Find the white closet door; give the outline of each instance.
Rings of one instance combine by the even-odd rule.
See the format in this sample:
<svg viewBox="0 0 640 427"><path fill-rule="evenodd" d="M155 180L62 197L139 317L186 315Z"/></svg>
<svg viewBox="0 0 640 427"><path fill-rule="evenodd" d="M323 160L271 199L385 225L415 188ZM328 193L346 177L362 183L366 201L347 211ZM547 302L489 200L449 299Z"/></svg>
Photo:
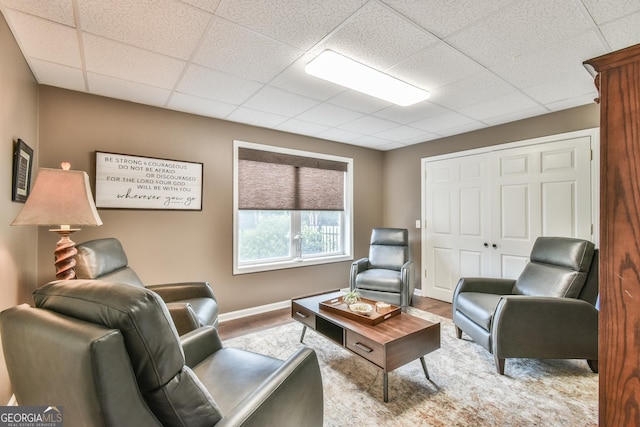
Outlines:
<svg viewBox="0 0 640 427"><path fill-rule="evenodd" d="M592 211L595 194L592 188L591 167L592 135L584 135L528 144L523 143L508 148L425 161L424 212L422 295L450 302L459 278L471 276L517 278L526 264L535 239L540 236L562 236L592 239Z"/></svg>
<svg viewBox="0 0 640 427"><path fill-rule="evenodd" d="M482 276L488 274L491 267L490 252L486 251L482 243L490 240L490 224L486 220L489 216L489 154L484 154L431 162L427 164L426 172L427 188L432 189L426 193L426 240L428 244L426 260L429 287L426 296L443 300L450 301L455 286L460 276Z"/></svg>
<svg viewBox="0 0 640 427"><path fill-rule="evenodd" d="M491 246L495 253L492 259L492 273L496 277L517 278L527 262L535 239L540 236L559 236L591 239L591 155L590 138L583 137L492 152L491 180L492 214L492 235Z"/></svg>

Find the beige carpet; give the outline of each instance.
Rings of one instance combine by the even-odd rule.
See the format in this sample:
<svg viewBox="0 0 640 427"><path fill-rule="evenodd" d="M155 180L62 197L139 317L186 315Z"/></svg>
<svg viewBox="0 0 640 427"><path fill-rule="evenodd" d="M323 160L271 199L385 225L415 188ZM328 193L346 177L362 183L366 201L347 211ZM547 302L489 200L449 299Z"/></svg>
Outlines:
<svg viewBox="0 0 640 427"><path fill-rule="evenodd" d="M382 401L382 373L367 363L311 330L306 333L305 344L317 350L323 378L325 414L325 426L448 426L563 426L597 426L598 408L598 375L591 373L585 360L554 360L508 359L506 363L506 376L496 374L492 356L469 339L456 340L452 321L411 307L410 313L428 320L441 322L441 348L425 356L431 379L426 379L419 361L414 361L389 374L389 403ZM225 341L226 346L246 349L284 359L294 352L298 345L302 325L296 322Z"/></svg>

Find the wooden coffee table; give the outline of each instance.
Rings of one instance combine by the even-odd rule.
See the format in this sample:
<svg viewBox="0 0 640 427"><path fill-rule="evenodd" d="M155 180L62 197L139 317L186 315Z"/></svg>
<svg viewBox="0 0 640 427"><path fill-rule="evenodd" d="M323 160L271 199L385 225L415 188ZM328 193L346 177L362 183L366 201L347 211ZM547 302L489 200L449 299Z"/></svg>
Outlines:
<svg viewBox="0 0 640 427"><path fill-rule="evenodd" d="M372 364L383 372L383 394L384 402L388 402L388 373L416 359L420 359L426 378L430 379L424 356L440 347L440 323L433 323L405 313L398 314L376 325L369 325L360 321L350 319L330 311L320 308L320 303L344 295L343 291L335 290L329 292L305 296L292 299L291 317L304 325L300 339L302 343L307 328L311 328L320 334Z"/></svg>

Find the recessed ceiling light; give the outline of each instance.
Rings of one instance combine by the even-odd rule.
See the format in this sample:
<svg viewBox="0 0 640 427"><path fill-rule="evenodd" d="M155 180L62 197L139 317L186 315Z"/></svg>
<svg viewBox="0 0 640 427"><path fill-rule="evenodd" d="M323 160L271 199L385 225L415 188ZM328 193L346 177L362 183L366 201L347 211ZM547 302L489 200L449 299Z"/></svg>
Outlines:
<svg viewBox="0 0 640 427"><path fill-rule="evenodd" d="M330 50L326 50L305 66L305 71L309 74L348 88L388 101L401 106L408 106L426 100L430 94L424 90L374 69Z"/></svg>

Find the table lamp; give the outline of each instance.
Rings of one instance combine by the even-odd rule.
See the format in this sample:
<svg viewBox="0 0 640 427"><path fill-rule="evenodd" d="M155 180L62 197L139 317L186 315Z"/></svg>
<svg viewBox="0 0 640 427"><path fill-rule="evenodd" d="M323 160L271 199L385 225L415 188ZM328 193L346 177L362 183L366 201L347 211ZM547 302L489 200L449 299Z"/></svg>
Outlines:
<svg viewBox="0 0 640 427"><path fill-rule="evenodd" d="M24 225L55 226L59 228L49 229L62 237L56 244L55 255L56 278L60 280L74 279L76 277L74 268L76 264L75 256L77 252L75 244L69 237L71 233L80 230L71 226L97 226L103 225L94 203L87 172L70 170L70 164L63 161L61 169L40 168L33 188L27 199L23 208L10 225Z"/></svg>

